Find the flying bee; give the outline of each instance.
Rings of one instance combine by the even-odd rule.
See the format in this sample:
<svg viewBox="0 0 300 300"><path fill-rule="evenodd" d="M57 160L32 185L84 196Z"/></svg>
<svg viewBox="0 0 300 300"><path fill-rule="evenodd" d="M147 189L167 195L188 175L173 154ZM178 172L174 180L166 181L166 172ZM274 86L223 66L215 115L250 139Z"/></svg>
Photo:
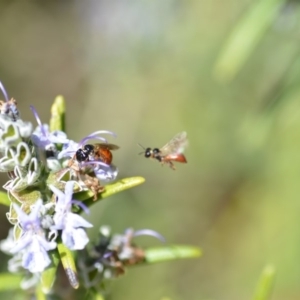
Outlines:
<svg viewBox="0 0 300 300"><path fill-rule="evenodd" d="M94 160L99 160L106 164L110 165L112 161L113 157L111 150L115 150L119 149L119 146L113 144L103 143L97 143L95 144L87 144L85 145L81 148L76 151L75 156L75 157L78 162L82 162L87 161L92 158Z"/></svg>
<svg viewBox="0 0 300 300"><path fill-rule="evenodd" d="M147 158L153 158L159 161L162 165L164 164L168 164L174 171L175 169L173 162L187 163L187 161L184 155L183 154L184 149L186 146L188 141L187 140L187 136L186 132L181 132L176 135L165 145L161 148L145 148L139 144L145 151L144 151L139 154L145 154L143 155Z"/></svg>

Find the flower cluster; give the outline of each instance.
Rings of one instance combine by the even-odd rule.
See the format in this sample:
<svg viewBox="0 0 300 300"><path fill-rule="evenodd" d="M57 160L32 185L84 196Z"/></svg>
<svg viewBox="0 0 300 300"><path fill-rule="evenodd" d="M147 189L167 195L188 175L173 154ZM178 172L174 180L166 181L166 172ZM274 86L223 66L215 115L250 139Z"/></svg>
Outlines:
<svg viewBox="0 0 300 300"><path fill-rule="evenodd" d="M78 214L79 209L88 212L86 205L81 201L74 199L74 193L85 191L92 191L95 200L105 188L99 182L109 182L117 178L118 170L112 163L105 163L100 155L96 156L93 151L84 151L85 147L90 140L100 140L103 145L108 145L108 141L101 136L105 134L115 136L111 131L97 131L82 139L78 143L68 138L64 132L59 130L51 131L48 125L42 123L34 107L30 106L38 125L34 130L32 123L21 120L16 100L9 99L3 86L0 82L0 88L4 95L5 100L0 100L0 172L8 173L9 179L4 186L10 201L10 207L7 217L9 221L14 227L6 240L1 242L0 246L3 251L13 255L9 263L9 271L18 272L22 269L33 274L38 274L44 271L52 262L48 252L57 248L58 238L69 250L83 250L89 241L85 229L93 226ZM82 152L86 155L82 159L78 159L78 152Z"/></svg>
<svg viewBox="0 0 300 300"><path fill-rule="evenodd" d="M134 231L130 228L120 235L112 235L107 227L102 227L100 231L100 241L94 246L88 245L89 239L85 229L94 226L80 215L81 212L89 213L88 206L93 204L95 200L105 197L110 194L109 190L120 191L120 184L125 190L129 179L130 187L143 182L144 178L138 177L127 178L108 186L103 184L115 180L118 174L118 168L112 164L112 154L110 150L115 150L120 147L110 143L102 135L117 136L112 132L104 130L94 132L83 138L78 142L69 139L65 132L58 130L64 126L54 126L42 123L34 106L30 107L37 123L36 129L30 122L25 122L21 119L16 100L9 98L0 81L0 88L6 100L0 100L0 171L8 174L9 179L3 186L7 193L7 200L4 204L9 205L9 211L6 215L8 220L13 226L6 240L0 241L0 250L12 256L8 263L9 272L22 274L21 288L27 289L41 285L44 293L51 292L59 260L61 261L71 286L75 289L79 287L75 262L81 270L80 274L85 286L96 288L103 280L117 277L125 272L125 267L137 264L145 261L145 251L132 243L133 238L140 235L151 235L163 241L162 236L151 230L144 230ZM75 261L71 251L78 251ZM97 143L91 144L92 140L96 139Z"/></svg>
<svg viewBox="0 0 300 300"><path fill-rule="evenodd" d="M117 277L124 274L127 266L135 265L145 261L145 254L144 250L133 243L133 238L138 236L145 235L153 236L163 242L166 240L158 233L152 230L146 229L135 231L131 228L125 230L124 234L118 234L112 235L109 226L102 226L99 231L100 237L97 244L81 253L79 260L79 265L84 283L87 288L97 286L105 279L109 279Z"/></svg>

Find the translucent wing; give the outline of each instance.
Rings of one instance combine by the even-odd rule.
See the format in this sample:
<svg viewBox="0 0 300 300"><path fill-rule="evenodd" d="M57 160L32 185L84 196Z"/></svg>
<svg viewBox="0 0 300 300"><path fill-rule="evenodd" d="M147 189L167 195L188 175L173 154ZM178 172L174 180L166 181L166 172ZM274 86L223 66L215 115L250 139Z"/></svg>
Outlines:
<svg viewBox="0 0 300 300"><path fill-rule="evenodd" d="M187 133L185 132L181 132L176 135L165 145L161 148L160 149L161 155L164 156L172 154L175 154L182 153L187 145L188 142L187 137Z"/></svg>
<svg viewBox="0 0 300 300"><path fill-rule="evenodd" d="M112 150L116 150L120 148L120 147L114 144L104 143L96 143L95 146L98 146L100 148Z"/></svg>

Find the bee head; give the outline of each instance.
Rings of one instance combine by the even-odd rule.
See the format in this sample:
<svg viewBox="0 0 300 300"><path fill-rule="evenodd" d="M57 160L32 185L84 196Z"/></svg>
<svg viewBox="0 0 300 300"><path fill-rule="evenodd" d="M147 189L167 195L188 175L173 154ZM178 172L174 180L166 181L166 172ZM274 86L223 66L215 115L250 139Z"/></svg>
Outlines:
<svg viewBox="0 0 300 300"><path fill-rule="evenodd" d="M82 149L78 149L76 152L75 156L77 161L80 162L81 162L85 161L88 157L88 156L84 150Z"/></svg>
<svg viewBox="0 0 300 300"><path fill-rule="evenodd" d="M75 155L76 159L78 162L82 162L86 161L89 157L89 156L92 152L94 148L94 146L90 144L87 144L83 146L83 149L81 149L81 148L77 150Z"/></svg>
<svg viewBox="0 0 300 300"><path fill-rule="evenodd" d="M145 151L145 157L148 158L152 155L152 149L150 148L146 148Z"/></svg>
<svg viewBox="0 0 300 300"><path fill-rule="evenodd" d="M157 148L154 148L153 150L153 154L157 154L161 151Z"/></svg>

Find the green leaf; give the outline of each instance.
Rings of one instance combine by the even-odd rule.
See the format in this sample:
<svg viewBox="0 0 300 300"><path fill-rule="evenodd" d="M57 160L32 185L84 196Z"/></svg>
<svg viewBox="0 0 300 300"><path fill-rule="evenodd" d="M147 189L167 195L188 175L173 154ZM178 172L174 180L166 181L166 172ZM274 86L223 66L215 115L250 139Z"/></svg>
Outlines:
<svg viewBox="0 0 300 300"><path fill-rule="evenodd" d="M0 191L0 204L7 205L5 206L10 206L11 203L7 194L7 193Z"/></svg>
<svg viewBox="0 0 300 300"><path fill-rule="evenodd" d="M20 205L20 202L14 197L10 191L8 193L9 200L11 203L10 208L8 213L6 213L6 216L9 222L14 225L18 223L17 213L16 212L13 207L12 203L14 203L18 205Z"/></svg>
<svg viewBox="0 0 300 300"><path fill-rule="evenodd" d="M72 179L71 169L66 167L55 172L53 172L49 173L46 183L49 187L49 185L54 185L54 186L62 191L64 191L67 180L68 181L72 180L71 177ZM73 192L75 193L81 190L83 190L82 189L77 181L76 183L76 180L73 188Z"/></svg>
<svg viewBox="0 0 300 300"><path fill-rule="evenodd" d="M142 177L136 176L138 177L135 177L125 178L114 183L106 185L105 187L105 191L99 194L97 200L93 202L93 192L89 191L80 192L75 194L76 199L81 201L88 200L84 203L88 206L94 203L110 196L117 193L136 186L142 184L146 180Z"/></svg>
<svg viewBox="0 0 300 300"><path fill-rule="evenodd" d="M94 295L94 300L104 300L104 297L100 294L99 293Z"/></svg>
<svg viewBox="0 0 300 300"><path fill-rule="evenodd" d="M31 206L36 203L37 200L42 198L42 195L40 191L39 190L35 190L27 189L20 192L16 192L12 191L11 193L13 197L15 197L18 201L22 203L22 207L23 211L29 214L31 210L30 209Z"/></svg>
<svg viewBox="0 0 300 300"><path fill-rule="evenodd" d="M227 82L233 79L233 78L240 70L262 38L268 28L273 22L285 1L283 0L257 0L244 17L236 25L223 48L218 58L214 67L214 74L220 81Z"/></svg>
<svg viewBox="0 0 300 300"><path fill-rule="evenodd" d="M56 97L53 104L51 108L50 126L50 130L51 132L57 130L61 131L65 131L65 109L66 111L65 105L65 101L63 97L63 96L60 95Z"/></svg>
<svg viewBox="0 0 300 300"><path fill-rule="evenodd" d="M35 296L36 296L36 300L47 300L47 298L43 291L42 287L39 285L36 287Z"/></svg>
<svg viewBox="0 0 300 300"><path fill-rule="evenodd" d="M256 291L254 295L253 300L266 300L270 299L276 272L274 266L270 265L267 265L264 269L261 275L260 279L256 288Z"/></svg>
<svg viewBox="0 0 300 300"><path fill-rule="evenodd" d="M91 288L88 290L88 294L86 295L86 299L97 300L105 300L105 298L96 290L98 289Z"/></svg>
<svg viewBox="0 0 300 300"><path fill-rule="evenodd" d="M42 273L41 278L41 286L42 292L48 294L51 290L53 285L56 278L56 273L59 262L60 261L58 252L55 250L49 252L51 259L52 262L50 266Z"/></svg>
<svg viewBox="0 0 300 300"><path fill-rule="evenodd" d="M60 255L63 267L65 271L69 281L70 285L75 289L79 288L79 284L77 276L77 272L72 252L60 241L57 245L58 251Z"/></svg>
<svg viewBox="0 0 300 300"><path fill-rule="evenodd" d="M23 278L24 277L20 275L16 275L8 273L1 273L0 276L0 291L4 291L20 289L20 284Z"/></svg>
<svg viewBox="0 0 300 300"><path fill-rule="evenodd" d="M46 181L46 183L49 187L50 184L61 190L64 190L66 182L67 181L71 180L70 177L70 168L64 168L58 171L49 173L48 177Z"/></svg>
<svg viewBox="0 0 300 300"><path fill-rule="evenodd" d="M146 262L150 263L154 263L172 260L182 259L189 258L195 258L199 257L203 254L202 253L201 249L193 246L177 245L173 245L165 247L150 248L146 250L145 251L145 258Z"/></svg>
<svg viewBox="0 0 300 300"><path fill-rule="evenodd" d="M0 143L3 144L4 142L4 146L13 146L17 147L18 144L22 142L22 138L20 136L18 128L15 124L9 124L0 135Z"/></svg>

